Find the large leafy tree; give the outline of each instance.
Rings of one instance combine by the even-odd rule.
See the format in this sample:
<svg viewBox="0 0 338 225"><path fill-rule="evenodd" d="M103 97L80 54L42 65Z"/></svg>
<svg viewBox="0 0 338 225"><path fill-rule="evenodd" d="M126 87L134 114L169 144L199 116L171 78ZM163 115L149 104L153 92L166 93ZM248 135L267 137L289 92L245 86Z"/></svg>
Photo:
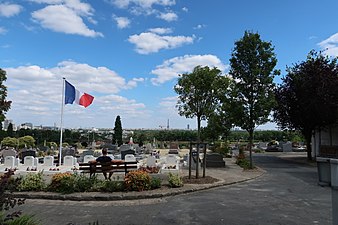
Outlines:
<svg viewBox="0 0 338 225"><path fill-rule="evenodd" d="M263 124L269 121L269 115L275 103L274 92L275 85L273 81L274 77L279 74L279 71L274 69L276 65L277 61L272 44L269 42L262 41L259 34L246 31L241 39L235 42L235 46L230 61L230 74L234 80L232 105L234 122L235 124L248 132L249 136L250 167L253 167L252 158L252 147L254 130L256 126Z"/></svg>
<svg viewBox="0 0 338 225"><path fill-rule="evenodd" d="M320 129L337 121L338 113L338 93L337 89L338 85L338 69L337 58L333 59L311 50L306 60L287 69L287 75L282 79L283 83L277 89L276 94L277 106L274 111L274 118L278 125L284 128L298 130L303 134L306 141L308 159L312 160L311 149L311 137L314 130Z"/></svg>
<svg viewBox="0 0 338 225"><path fill-rule="evenodd" d="M219 69L215 68L210 69L208 66L204 67L198 66L194 68L192 73L183 74L179 76L177 85L174 87L175 91L178 95L178 101L176 106L179 112L179 115L184 116L187 118L197 117L198 138L198 142L200 140L201 120L207 120L214 111L219 103L219 99L217 97L217 92L219 89L219 85L225 77L221 75L221 71Z"/></svg>
<svg viewBox="0 0 338 225"><path fill-rule="evenodd" d="M5 116L6 112L10 109L11 103L11 101L7 101L6 99L7 95L7 88L4 84L5 81L7 80L6 71L0 69L0 123L1 123L5 120Z"/></svg>
<svg viewBox="0 0 338 225"><path fill-rule="evenodd" d="M119 147L120 146L123 144L122 135L122 125L120 116L118 115L116 118L115 123L113 139L113 144L117 143Z"/></svg>

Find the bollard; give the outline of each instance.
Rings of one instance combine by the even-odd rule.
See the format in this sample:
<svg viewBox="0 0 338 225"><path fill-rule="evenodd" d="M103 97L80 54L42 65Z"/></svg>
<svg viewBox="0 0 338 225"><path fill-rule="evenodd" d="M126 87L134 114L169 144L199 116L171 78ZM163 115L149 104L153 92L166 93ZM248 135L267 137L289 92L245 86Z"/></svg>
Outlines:
<svg viewBox="0 0 338 225"><path fill-rule="evenodd" d="M331 181L332 199L332 224L334 225L338 225L338 159L332 159L330 160L331 170Z"/></svg>

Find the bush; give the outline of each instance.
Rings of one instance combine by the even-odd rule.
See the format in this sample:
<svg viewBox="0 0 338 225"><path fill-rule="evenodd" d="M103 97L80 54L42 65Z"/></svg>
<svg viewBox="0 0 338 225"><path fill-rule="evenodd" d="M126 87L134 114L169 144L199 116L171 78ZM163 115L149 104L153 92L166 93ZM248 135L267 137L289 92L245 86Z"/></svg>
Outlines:
<svg viewBox="0 0 338 225"><path fill-rule="evenodd" d="M25 199L18 199L13 197L11 193L12 193L13 189L12 188L17 184L18 186L18 179L13 179L12 176L13 174L11 170L0 176L0 224L4 225L8 224L15 225L23 224L24 225L39 224L36 222L29 222L33 220L32 216L22 215L22 211L15 211L9 214L5 214L4 211L9 210L13 208L17 205L21 205L25 203ZM31 219L26 219L29 218Z"/></svg>
<svg viewBox="0 0 338 225"><path fill-rule="evenodd" d="M79 174L74 174L74 192L84 192L91 191L95 185L98 181L97 176L95 176L89 177L82 174L78 175Z"/></svg>
<svg viewBox="0 0 338 225"><path fill-rule="evenodd" d="M21 180L17 188L20 191L41 191L45 189L46 187L45 181L43 178L43 173L41 172L37 172L39 173L29 173L24 177Z"/></svg>
<svg viewBox="0 0 338 225"><path fill-rule="evenodd" d="M122 181L114 181L106 180L102 182L100 189L100 191L105 192L115 192L124 191L125 189L124 182Z"/></svg>
<svg viewBox="0 0 338 225"><path fill-rule="evenodd" d="M153 177L152 179L151 177L151 183L150 185L152 190L155 189L160 188L162 184L162 182L160 178Z"/></svg>
<svg viewBox="0 0 338 225"><path fill-rule="evenodd" d="M169 186L173 188L182 187L183 185L183 179L177 174L175 174L169 173L169 177L168 182L169 182Z"/></svg>
<svg viewBox="0 0 338 225"><path fill-rule="evenodd" d="M64 173L60 173L54 174L52 178L51 183L48 188L49 188L50 191L61 192L59 193L67 194L75 192L75 184L74 186L75 180L75 175L72 174L68 172Z"/></svg>
<svg viewBox="0 0 338 225"><path fill-rule="evenodd" d="M143 171L130 171L125 177L124 183L127 191L140 191L149 190L151 186L151 179L148 173Z"/></svg>

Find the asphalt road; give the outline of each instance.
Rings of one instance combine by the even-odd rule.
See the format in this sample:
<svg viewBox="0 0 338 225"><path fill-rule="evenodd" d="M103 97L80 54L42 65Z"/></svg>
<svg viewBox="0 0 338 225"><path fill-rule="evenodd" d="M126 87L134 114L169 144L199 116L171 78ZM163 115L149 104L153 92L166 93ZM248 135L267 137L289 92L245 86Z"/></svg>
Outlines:
<svg viewBox="0 0 338 225"><path fill-rule="evenodd" d="M254 155L254 163L267 171L263 176L251 181L239 184L227 186L181 195L160 199L105 202L83 202L40 200L27 200L25 205L19 207L26 213L34 214L41 220L43 225L63 225L70 224L83 225L94 224L97 220L99 225L123 224L134 225L164 225L173 224L182 225L186 224L207 225L285 225L309 225L313 224L324 225L331 225L331 189L327 187L321 187L317 185L317 168L312 166L278 158L270 154Z"/></svg>

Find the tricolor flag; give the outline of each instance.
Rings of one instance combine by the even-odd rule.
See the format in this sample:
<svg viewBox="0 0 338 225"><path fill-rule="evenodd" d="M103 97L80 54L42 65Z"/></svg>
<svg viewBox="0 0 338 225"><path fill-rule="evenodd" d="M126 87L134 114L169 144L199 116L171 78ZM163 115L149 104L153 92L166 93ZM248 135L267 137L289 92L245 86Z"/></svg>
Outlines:
<svg viewBox="0 0 338 225"><path fill-rule="evenodd" d="M65 79L65 104L73 104L74 102L85 107L88 107L93 101L94 97L86 93L83 93L79 91L71 84L67 81Z"/></svg>

